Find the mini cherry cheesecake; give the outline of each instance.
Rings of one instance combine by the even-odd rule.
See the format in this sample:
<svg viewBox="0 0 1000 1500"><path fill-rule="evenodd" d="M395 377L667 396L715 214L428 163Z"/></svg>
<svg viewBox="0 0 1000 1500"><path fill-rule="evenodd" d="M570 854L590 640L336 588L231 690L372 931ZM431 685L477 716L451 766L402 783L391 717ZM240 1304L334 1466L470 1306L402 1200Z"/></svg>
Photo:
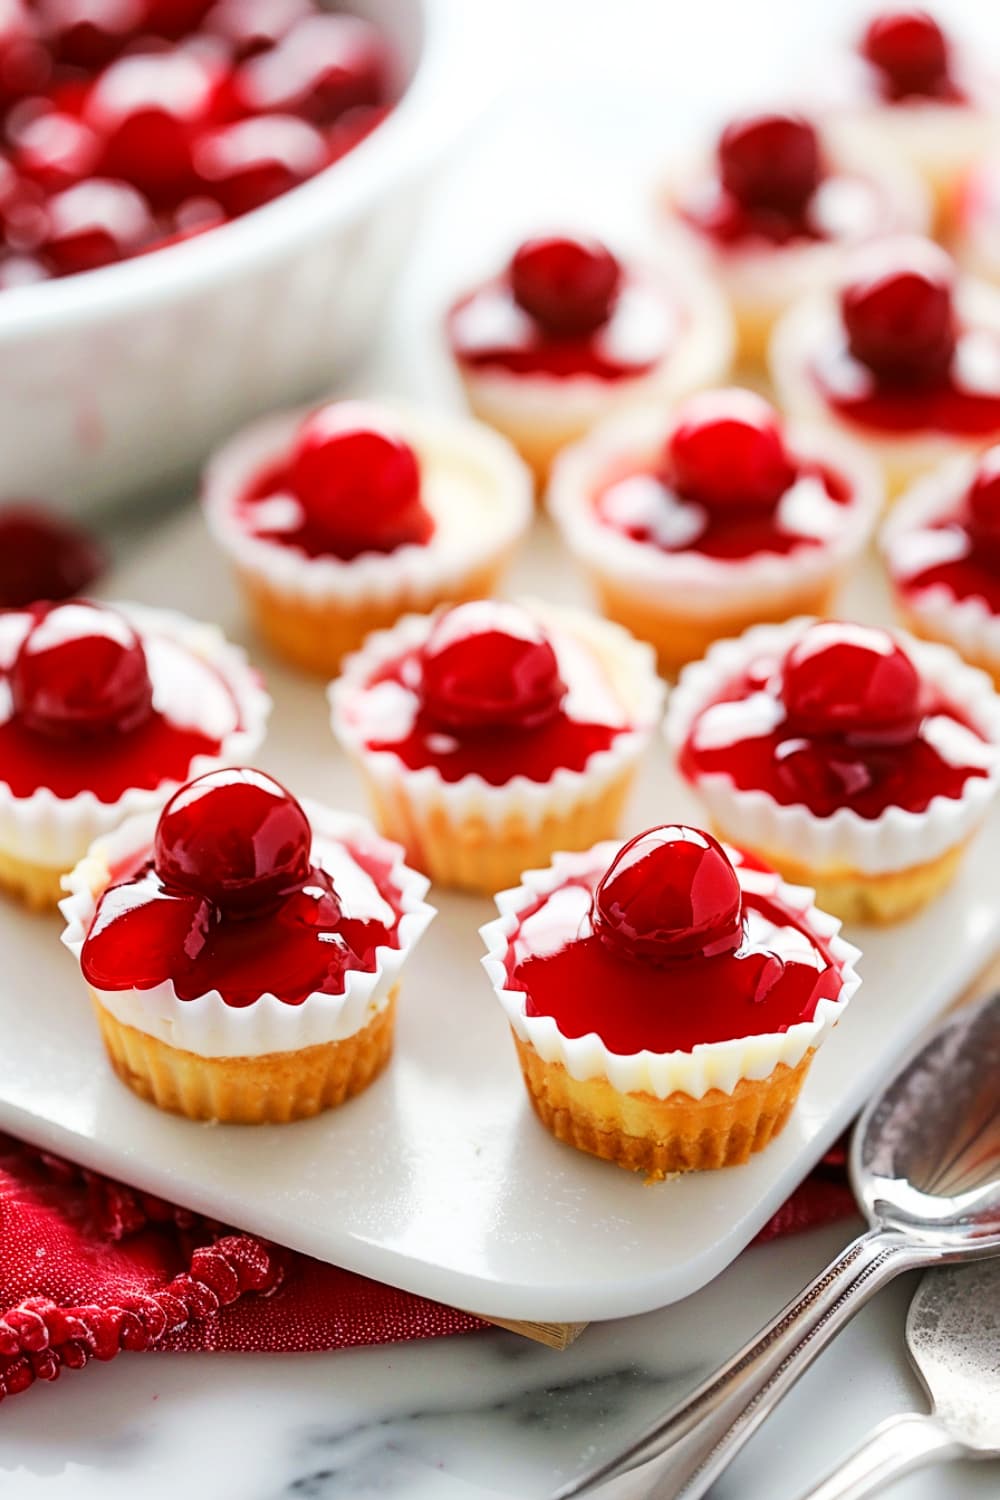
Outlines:
<svg viewBox="0 0 1000 1500"><path fill-rule="evenodd" d="M780 111L736 118L723 129L711 157L701 155L674 170L660 194L659 221L664 245L692 253L725 293L735 320L738 357L749 366L762 364L774 322L795 298L830 282L847 245L895 232L925 232L930 218L927 197L920 181L897 157L877 148L856 149L831 125L818 126L802 115Z"/></svg>
<svg viewBox="0 0 1000 1500"><path fill-rule="evenodd" d="M225 641L215 627L195 623L175 613L132 605L112 606L81 600L4 610L0 615L0 883L35 908L56 906L63 878L96 837L111 830L129 814L161 805L190 776L254 751L262 741L271 702L242 652Z"/></svg>
<svg viewBox="0 0 1000 1500"><path fill-rule="evenodd" d="M561 455L553 471L548 503L568 546L584 568L606 613L656 648L661 668L669 674L704 653L711 641L761 620L783 619L803 612L828 613L838 583L865 546L881 508L882 486L878 470L860 447L823 431L785 426L772 406L749 390L735 388L698 393L667 414L652 408L613 419Z"/></svg>
<svg viewBox="0 0 1000 1500"><path fill-rule="evenodd" d="M209 464L203 482L203 506L210 531L235 568L260 631L275 651L300 667L330 677L371 631L391 625L402 613L491 594L531 522L534 508L531 476L509 445L481 423L395 405L335 400L319 408L273 416L255 424L230 441Z"/></svg>
<svg viewBox="0 0 1000 1500"><path fill-rule="evenodd" d="M724 303L716 291L680 257L656 274L622 262L600 241L589 236L549 235L524 241L500 274L459 298L448 312L445 333L472 411L512 441L542 482L556 453L611 412L645 399L671 398L723 378L732 357L732 331Z"/></svg>
<svg viewBox="0 0 1000 1500"><path fill-rule="evenodd" d="M967 665L947 647L863 624L802 620L753 627L737 640L720 641L682 674L668 713L666 734L683 776L700 796L719 832L775 865L787 879L813 885L821 905L847 921L893 922L919 909L945 886L994 800L1000 773L1000 702L987 675Z"/></svg>
<svg viewBox="0 0 1000 1500"><path fill-rule="evenodd" d="M582 854L557 853L549 867L525 873L521 885L496 897L501 918L481 930L488 952L484 963L510 1025L530 1101L539 1119L562 1142L650 1177L741 1164L781 1132L818 1048L858 988L857 951L839 937L839 922L813 906L813 892L785 884L775 872L697 828L665 824L621 843L602 843Z"/></svg>
<svg viewBox="0 0 1000 1500"><path fill-rule="evenodd" d="M399 972L434 914L423 898L428 882L403 864L401 849L378 836L362 819L309 802L299 803L280 783L254 769L212 771L179 789L161 812L138 815L95 844L68 878L63 941L79 961L113 1069L133 1091L161 1108L195 1119L248 1124L295 1120L338 1105L365 1088L390 1060Z"/></svg>
<svg viewBox="0 0 1000 1500"><path fill-rule="evenodd" d="M986 670L1000 686L1000 446L995 446L979 457L956 460L920 480L900 499L882 534L882 548L898 612L906 625L917 635L951 645L969 662Z"/></svg>
<svg viewBox="0 0 1000 1500"><path fill-rule="evenodd" d="M835 81L830 105L861 150L874 142L876 149L888 145L920 174L933 197L937 230L946 231L953 225L956 193L969 167L998 139L997 72L984 67L972 48L949 36L933 16L918 7L899 7L876 14L856 40L853 52L833 69L824 61L821 88L828 93L830 77Z"/></svg>
<svg viewBox="0 0 1000 1500"><path fill-rule="evenodd" d="M585 613L533 602L525 605L478 600L425 616L406 616L392 631L376 633L348 662L330 691L333 733L361 769L380 829L403 845L411 862L442 884L490 894L515 881L526 866L545 862L556 848L583 848L614 833L637 766L661 717L663 696L652 652L615 625Z"/></svg>
<svg viewBox="0 0 1000 1500"><path fill-rule="evenodd" d="M882 468L889 497L893 499L915 479L949 458L976 452L1000 438L1000 290L958 273L949 255L931 241L905 237L866 247L848 261L839 290L800 302L776 328L771 355L772 373L780 404L795 417L824 424L830 430L863 440Z"/></svg>

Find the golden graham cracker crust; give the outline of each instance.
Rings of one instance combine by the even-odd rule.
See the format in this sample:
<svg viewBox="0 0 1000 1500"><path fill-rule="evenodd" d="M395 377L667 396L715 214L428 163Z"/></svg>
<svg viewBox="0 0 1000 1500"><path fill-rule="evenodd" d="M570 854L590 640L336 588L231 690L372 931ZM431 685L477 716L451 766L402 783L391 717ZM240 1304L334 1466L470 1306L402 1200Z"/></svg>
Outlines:
<svg viewBox="0 0 1000 1500"><path fill-rule="evenodd" d="M333 600L311 604L299 598L293 599L275 589L260 577L241 570L238 575L259 632L277 654L306 671L328 678L336 675L345 656L357 650L370 632L392 626L401 615L410 611L427 612L442 604L460 603L493 595L511 555L507 553L465 578L460 587L452 587L438 595L403 592L388 600L366 602L362 607L346 608Z"/></svg>
<svg viewBox="0 0 1000 1500"><path fill-rule="evenodd" d="M61 868L39 865L4 851L0 851L0 888L17 897L30 909L40 911L57 909L58 903L64 894L61 884L62 877L67 871Z"/></svg>
<svg viewBox="0 0 1000 1500"><path fill-rule="evenodd" d="M393 987L387 1004L360 1032L341 1040L293 1051L235 1058L207 1058L171 1046L115 1019L92 992L93 1005L110 1061L120 1079L136 1094L160 1108L194 1120L244 1124L281 1123L307 1118L339 1105L366 1088L387 1064L392 1052L398 986Z"/></svg>
<svg viewBox="0 0 1000 1500"><path fill-rule="evenodd" d="M434 883L488 895L518 884L524 870L547 866L555 850L584 849L616 834L636 770L631 766L597 794L574 803L565 813L552 811L538 824L529 822L520 814L511 814L499 828L483 817L453 821L442 806L422 807L410 799L401 780L388 787L365 775L366 786L379 831L405 848L407 863L427 874Z"/></svg>
<svg viewBox="0 0 1000 1500"><path fill-rule="evenodd" d="M816 869L774 851L754 850L760 857L777 869L788 882L814 888L816 905L847 923L889 925L915 914L937 896L952 881L965 852L965 841L935 859L907 869L871 875L844 867ZM720 837L728 837L714 825Z"/></svg>
<svg viewBox="0 0 1000 1500"><path fill-rule="evenodd" d="M649 642L656 651L660 670L664 675L674 676L689 662L700 660L715 640L739 637L751 624L778 623L801 614L823 618L831 614L838 581L824 579L820 585L784 591L769 604L765 598L752 610L722 612L702 619L671 612L667 600L655 606L619 587L606 575L590 574L590 581L603 613L640 639Z"/></svg>
<svg viewBox="0 0 1000 1500"><path fill-rule="evenodd" d="M764 1080L741 1079L731 1095L714 1088L698 1100L678 1091L661 1100L647 1093L621 1093L605 1078L573 1079L560 1062L545 1062L533 1047L512 1032L529 1097L539 1119L557 1139L575 1148L656 1180L679 1172L714 1169L743 1163L763 1148L781 1131L797 1098L814 1054L812 1048L794 1069L781 1062Z"/></svg>

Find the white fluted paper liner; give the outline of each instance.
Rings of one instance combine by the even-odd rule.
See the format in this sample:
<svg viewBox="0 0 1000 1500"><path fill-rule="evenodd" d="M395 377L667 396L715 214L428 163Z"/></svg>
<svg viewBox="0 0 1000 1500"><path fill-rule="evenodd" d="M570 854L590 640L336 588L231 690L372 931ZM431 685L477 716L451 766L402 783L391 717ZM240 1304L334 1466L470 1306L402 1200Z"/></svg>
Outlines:
<svg viewBox="0 0 1000 1500"><path fill-rule="evenodd" d="M400 897L399 947L380 946L376 951L374 971L347 970L343 994L311 993L300 1005L289 1005L268 991L246 1008L227 1005L216 989L189 1000L179 1000L171 980L145 990L95 991L102 1006L123 1024L131 1026L172 1047L210 1058L246 1057L293 1051L341 1040L359 1032L384 1007L408 957L436 913L423 899L430 882L405 865L401 848L378 835L363 818L302 799L317 841L313 854L322 864L322 841L351 842L391 862L390 878ZM61 939L78 960L111 868L152 846L158 815L150 812L132 819L108 837L97 842L65 881L69 894L59 905L67 923Z"/></svg>
<svg viewBox="0 0 1000 1500"><path fill-rule="evenodd" d="M734 351L733 325L724 299L707 277L693 267L690 256L676 254L664 262L661 280L675 291L685 321L664 357L651 369L635 376L609 380L585 374L566 376L516 373L497 368L482 368L457 360L468 388L482 408L504 426L520 432L535 432L541 440L550 432L587 429L613 411L645 402L671 401L721 380L730 368Z"/></svg>
<svg viewBox="0 0 1000 1500"><path fill-rule="evenodd" d="M855 968L861 952L839 936L840 921L814 907L812 890L787 884L773 873L736 868L742 885L773 892L828 946L842 973L841 991L836 1000L820 999L812 1020L795 1024L782 1032L696 1045L691 1051L615 1053L593 1032L577 1038L564 1037L553 1017L526 1014L527 993L507 988L505 958L523 912L571 878L608 868L621 846L621 841L606 841L583 853L556 853L549 868L525 872L521 885L495 897L500 916L480 930L488 952L482 961L509 1022L520 1039L530 1044L545 1062L561 1064L574 1079L606 1078L620 1093L644 1092L663 1100L676 1091L700 1100L712 1088L731 1095L741 1079L759 1080L767 1077L781 1062L794 1069L810 1049L816 1049L839 1018L861 982ZM614 995L608 995L609 1008L614 1006Z"/></svg>
<svg viewBox="0 0 1000 1500"><path fill-rule="evenodd" d="M954 460L918 481L899 499L882 531L880 543L899 606L932 637L950 643L962 655L1000 670L1000 618L981 596L957 597L948 585L940 581L918 589L907 587L907 575L923 569L919 564L919 533L943 516L953 513L973 482L977 466L975 455Z"/></svg>
<svg viewBox="0 0 1000 1500"><path fill-rule="evenodd" d="M403 783L410 802L428 818L440 807L452 823L482 818L490 828L502 828L513 816L531 828L539 827L553 812L561 816L615 783L640 758L660 720L666 688L657 676L653 650L620 627L587 613L533 600L518 600L552 637L558 654L558 636L563 633L593 651L616 697L627 725L608 748L593 753L581 771L561 767L543 784L519 775L497 787L475 773L448 783L434 766L410 769L390 750L369 750L350 708L380 667L425 642L436 616L406 615L391 630L372 632L360 651L345 659L341 676L330 685L331 725L342 746L380 787L388 790Z"/></svg>
<svg viewBox="0 0 1000 1500"><path fill-rule="evenodd" d="M844 337L836 296L830 291L802 299L790 308L775 327L769 351L770 373L780 407L792 418L848 432L865 443L871 453L897 471L912 474L930 470L958 454L981 451L989 437L928 431L898 434L854 422L827 400L814 375L815 357L840 345ZM959 276L954 294L959 325L1000 335L1000 289L968 277Z"/></svg>
<svg viewBox="0 0 1000 1500"><path fill-rule="evenodd" d="M898 629L894 634L911 657L921 677L932 684L983 734L992 760L987 775L967 778L959 797L935 796L921 814L892 806L874 819L864 819L851 808L839 808L831 817L818 817L802 804L782 805L762 789L739 789L727 774L699 775L695 787L712 820L734 844L789 857L818 873L840 867L869 876L909 869L933 861L959 845L978 828L995 796L1000 779L1000 701L987 674L964 663L949 647L921 641ZM760 656L780 658L813 620L802 617L776 625L755 625L738 638L715 642L704 659L685 668L671 697L664 733L674 755L679 755L697 715L713 700L723 684Z"/></svg>
<svg viewBox="0 0 1000 1500"><path fill-rule="evenodd" d="M759 552L743 558L716 558L693 549L673 552L634 539L602 521L595 510L594 497L608 477L621 473L623 464L639 462L658 469L671 424L668 412L661 408L643 408L606 422L557 457L546 501L568 547L587 569L609 579L631 596L647 598L651 605L699 618L757 608L774 609L775 597L832 582L865 547L882 507L883 485L879 471L859 445L816 426L790 426L784 436L789 452L799 459L820 462L848 480L853 498L841 507L835 534L785 553Z"/></svg>
<svg viewBox="0 0 1000 1500"><path fill-rule="evenodd" d="M272 590L312 608L333 602L346 609L372 604L442 598L484 567L501 562L527 531L534 516L533 479L511 445L485 425L470 418L441 415L399 402L388 401L377 404L416 453L421 474L421 498L435 520L435 531L426 545L406 545L390 553L365 553L347 562L331 556L309 557L297 549L251 535L237 515L237 503L263 468L288 454L299 426L314 406L270 416L237 433L210 461L203 479L202 500L207 523L215 539L239 569L259 578Z"/></svg>
<svg viewBox="0 0 1000 1500"><path fill-rule="evenodd" d="M827 124L823 131L823 152L835 171L856 176L875 185L881 216L861 233L844 233L834 238L776 244L761 238L719 247L682 218L674 206L681 184L707 182L715 168L703 152L694 153L667 170L665 188L661 192L660 230L668 253L683 252L710 266L713 276L739 314L755 317L774 317L793 301L829 284L837 275L846 248L858 239L903 232L929 233L932 203L922 181L909 165L881 143L856 144L852 132Z"/></svg>
<svg viewBox="0 0 1000 1500"><path fill-rule="evenodd" d="M82 857L91 843L133 814L164 804L182 782L166 779L155 788L129 788L113 803L101 802L89 789L69 798L58 798L48 787L37 788L29 797L16 797L0 779L0 847L11 856L44 867L67 871ZM217 626L193 621L178 612L119 602L112 606L127 618L140 635L159 634L179 643L215 668L233 694L241 723L222 739L217 755L197 755L192 761L184 781L223 765L242 763L252 758L264 737L272 702L242 649L228 642Z"/></svg>

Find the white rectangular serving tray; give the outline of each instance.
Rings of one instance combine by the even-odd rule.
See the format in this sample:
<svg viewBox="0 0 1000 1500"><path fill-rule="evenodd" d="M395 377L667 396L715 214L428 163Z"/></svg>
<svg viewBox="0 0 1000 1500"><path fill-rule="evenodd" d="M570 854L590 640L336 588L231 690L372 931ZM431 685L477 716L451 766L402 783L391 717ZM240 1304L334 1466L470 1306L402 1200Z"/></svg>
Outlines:
<svg viewBox="0 0 1000 1500"><path fill-rule="evenodd" d="M173 1118L134 1098L110 1071L74 961L59 943L60 920L0 906L0 1128L149 1191L339 1265L450 1304L500 1318L579 1322L639 1313L681 1298L708 1282L735 1257L835 1139L914 1035L957 995L1000 947L1000 906L995 887L1000 831L995 823L972 849L957 883L928 912L892 931L849 932L864 950L862 989L811 1068L798 1106L782 1136L748 1165L649 1186L640 1178L554 1142L529 1110L504 1018L481 968L478 926L493 914L491 902L433 891L440 914L404 974L397 1053L389 1070L358 1100L313 1121L279 1127L210 1127ZM246 638L239 604L195 513L176 520L114 579L108 596L175 606L219 621L235 637ZM286 673L257 652L276 701L271 733L259 760L297 791L360 810L360 788L329 735L323 685ZM674 777L658 740L627 819L627 830L698 813ZM544 521L514 581L520 589L562 599L583 598ZM861 581L854 609L872 618L883 613L874 577Z"/></svg>

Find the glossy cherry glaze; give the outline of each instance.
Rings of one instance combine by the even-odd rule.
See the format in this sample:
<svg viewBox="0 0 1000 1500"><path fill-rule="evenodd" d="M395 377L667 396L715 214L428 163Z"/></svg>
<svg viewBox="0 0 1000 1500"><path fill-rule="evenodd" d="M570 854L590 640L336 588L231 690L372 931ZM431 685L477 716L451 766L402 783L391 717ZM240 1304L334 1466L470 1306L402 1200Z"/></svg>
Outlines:
<svg viewBox="0 0 1000 1500"><path fill-rule="evenodd" d="M404 710L392 717L393 734L380 735L373 729L365 741L369 751L389 751L412 770L433 766L448 783L475 774L497 787L519 776L535 782L547 782L559 768L581 771L594 753L608 748L624 728L569 715L566 705L567 691L552 644L534 620L516 605L477 600L441 614L427 641L383 665L368 681L363 692L373 704L388 697Z"/></svg>
<svg viewBox="0 0 1000 1500"><path fill-rule="evenodd" d="M946 589L955 600L981 599L993 614L1000 614L1000 447L993 447L979 460L975 477L967 492L948 510L921 528L921 566L895 573L895 582L904 594L918 593L939 585Z"/></svg>
<svg viewBox="0 0 1000 1500"><path fill-rule="evenodd" d="M608 381L639 376L653 368L669 351L676 333L678 312L663 289L628 271L599 240L564 235L532 238L521 245L502 274L455 302L448 315L447 330L454 358L471 369L497 369L516 375L557 377L587 376Z"/></svg>
<svg viewBox="0 0 1000 1500"><path fill-rule="evenodd" d="M180 1000L190 1000L216 989L229 1006L246 1007L270 992L289 1005L302 1004L311 993L342 994L348 970L373 971L378 947L399 945L400 895L385 859L350 843L339 847L335 864L345 883L341 893L323 862L331 855L322 838L315 844L305 812L282 786L257 771L233 770L202 777L181 790L162 813L153 848L115 871L98 904L80 959L88 983L102 990L146 989L170 980Z"/></svg>
<svg viewBox="0 0 1000 1500"><path fill-rule="evenodd" d="M880 91L889 102L923 99L949 103L959 102L964 98L951 74L948 42L939 25L926 11L915 7L884 12L872 19L861 40L860 53L872 66Z"/></svg>
<svg viewBox="0 0 1000 1500"><path fill-rule="evenodd" d="M237 514L250 532L261 539L292 547L311 557L331 556L347 562L365 553L390 553L405 545L427 545L434 533L434 520L421 499L421 477L416 453L378 409L356 401L332 402L311 414L299 428L289 455L264 468L238 502Z"/></svg>
<svg viewBox="0 0 1000 1500"><path fill-rule="evenodd" d="M82 529L31 501L0 504L0 608L23 608L37 601L58 601L77 595L91 585L103 570L105 558L99 544Z"/></svg>
<svg viewBox="0 0 1000 1500"><path fill-rule="evenodd" d="M785 554L802 546L822 545L840 522L831 507L846 507L854 497L852 488L836 471L792 456L784 444L777 413L766 401L746 389L707 391L683 403L658 468L622 465L613 475L607 475L595 497L595 510L604 523L634 540L672 552L697 551L707 556L737 560L763 552Z"/></svg>
<svg viewBox="0 0 1000 1500"><path fill-rule="evenodd" d="M562 1036L577 1037L595 1033L613 1053L691 1051L696 1045L783 1031L814 1016L819 1000L839 997L843 975L828 946L758 873L742 889L738 870L714 839L698 830L675 827L651 830L626 846L609 869L573 878L522 912L506 956L508 987L524 992L527 1015L553 1017Z"/></svg>
<svg viewBox="0 0 1000 1500"><path fill-rule="evenodd" d="M321 10L316 0L72 0L7 1L0 9L0 288L92 269L189 236L196 207L199 229L245 214L305 181L350 151L383 118L389 103L391 66L379 31L365 19Z"/></svg>
<svg viewBox="0 0 1000 1500"><path fill-rule="evenodd" d="M154 789L166 781L184 782L196 756L217 754L225 734L239 726L239 712L231 688L212 666L180 645L158 636L140 640L125 618L109 607L76 601L0 616L0 643L5 653L0 678L7 687L6 717L0 720L0 779L16 797L27 797L42 787L63 799L88 791L103 803L116 802L128 788ZM214 700L205 728L199 727L198 714L208 714L209 700Z"/></svg>
<svg viewBox="0 0 1000 1500"><path fill-rule="evenodd" d="M890 806L921 814L934 797L959 798L969 779L984 776L982 735L941 692L920 681L911 660L889 633L870 627L829 622L809 628L782 660L762 656L722 685L696 717L680 755L680 768L691 782L719 773L741 790L761 790L783 805L802 804L817 817L830 817L839 809L848 807L864 819L878 818ZM949 739L947 756L938 748L945 733ZM735 704L747 705L743 713L732 712Z"/></svg>

